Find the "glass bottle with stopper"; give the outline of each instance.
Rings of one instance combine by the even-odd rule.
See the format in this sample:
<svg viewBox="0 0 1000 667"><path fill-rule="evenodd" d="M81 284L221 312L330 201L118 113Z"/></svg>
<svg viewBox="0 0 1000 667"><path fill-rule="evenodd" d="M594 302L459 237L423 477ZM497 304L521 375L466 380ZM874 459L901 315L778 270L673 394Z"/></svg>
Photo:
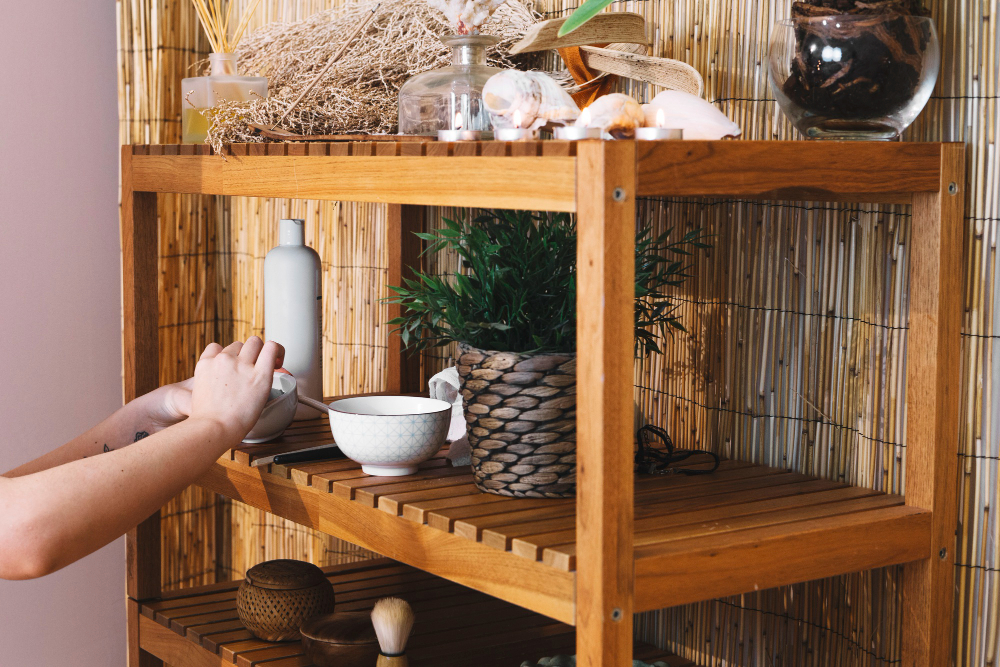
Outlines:
<svg viewBox="0 0 1000 667"><path fill-rule="evenodd" d="M267 98L268 94L268 80L264 77L239 76L237 69L237 58L235 53L211 53L209 57L210 65L210 75L206 76L186 78L182 80L182 141L186 143L205 143L209 122L204 112L224 101L243 102Z"/></svg>
<svg viewBox="0 0 1000 667"><path fill-rule="evenodd" d="M498 43L498 38L485 35L453 35L440 38L452 50L452 64L447 67L422 73L410 78L399 90L399 134L436 136L440 130L482 131L484 138L491 138L492 124L482 100L482 90L487 80L502 70L487 65L485 49Z"/></svg>

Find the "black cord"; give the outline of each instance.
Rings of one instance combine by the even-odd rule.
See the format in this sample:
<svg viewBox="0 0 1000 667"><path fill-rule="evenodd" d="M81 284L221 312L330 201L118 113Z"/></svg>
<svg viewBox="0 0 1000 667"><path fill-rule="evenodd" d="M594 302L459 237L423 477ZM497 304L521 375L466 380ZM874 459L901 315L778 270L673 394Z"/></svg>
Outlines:
<svg viewBox="0 0 1000 667"><path fill-rule="evenodd" d="M637 447L634 459L637 472L647 474L674 474L695 475L708 474L714 472L718 468L720 461L719 455L705 450L677 450L674 445L668 433L663 429L654 425L645 425L638 430L636 435ZM671 468L670 466L683 462L695 454L706 454L712 457L714 462L711 468ZM654 440L659 440L662 444L662 448L654 446Z"/></svg>

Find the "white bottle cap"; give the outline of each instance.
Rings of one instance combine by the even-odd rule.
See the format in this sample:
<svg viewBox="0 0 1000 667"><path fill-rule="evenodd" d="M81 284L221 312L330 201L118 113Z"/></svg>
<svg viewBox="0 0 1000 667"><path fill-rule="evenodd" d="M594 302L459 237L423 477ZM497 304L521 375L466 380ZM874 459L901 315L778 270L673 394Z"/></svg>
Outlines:
<svg viewBox="0 0 1000 667"><path fill-rule="evenodd" d="M279 245L296 245L300 246L304 245L304 220L300 219L281 219L279 225Z"/></svg>

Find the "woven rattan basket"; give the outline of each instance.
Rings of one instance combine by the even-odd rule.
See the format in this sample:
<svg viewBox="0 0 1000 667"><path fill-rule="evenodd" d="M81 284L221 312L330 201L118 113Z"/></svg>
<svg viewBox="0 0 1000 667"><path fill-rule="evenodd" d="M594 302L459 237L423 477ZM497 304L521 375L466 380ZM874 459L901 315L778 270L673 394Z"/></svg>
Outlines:
<svg viewBox="0 0 1000 667"><path fill-rule="evenodd" d="M466 419L468 423L475 485L483 491L507 496L549 498L562 498L575 496L576 452L576 357L571 354L523 354L480 350L460 343L458 367Z"/></svg>
<svg viewBox="0 0 1000 667"><path fill-rule="evenodd" d="M300 639L299 627L309 618L334 612L335 595L332 585L317 566L302 561L282 559L259 563L247 571L245 581L241 583L237 596L237 612L245 627L258 638L268 641L291 641Z"/></svg>

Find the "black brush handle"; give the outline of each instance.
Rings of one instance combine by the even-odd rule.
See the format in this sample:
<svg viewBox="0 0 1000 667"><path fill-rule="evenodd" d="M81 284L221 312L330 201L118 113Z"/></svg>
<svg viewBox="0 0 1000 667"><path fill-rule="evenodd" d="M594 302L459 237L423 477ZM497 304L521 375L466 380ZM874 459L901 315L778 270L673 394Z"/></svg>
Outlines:
<svg viewBox="0 0 1000 667"><path fill-rule="evenodd" d="M336 444L329 447L309 451L288 453L275 455L272 463L281 465L286 464L340 459L347 458Z"/></svg>

